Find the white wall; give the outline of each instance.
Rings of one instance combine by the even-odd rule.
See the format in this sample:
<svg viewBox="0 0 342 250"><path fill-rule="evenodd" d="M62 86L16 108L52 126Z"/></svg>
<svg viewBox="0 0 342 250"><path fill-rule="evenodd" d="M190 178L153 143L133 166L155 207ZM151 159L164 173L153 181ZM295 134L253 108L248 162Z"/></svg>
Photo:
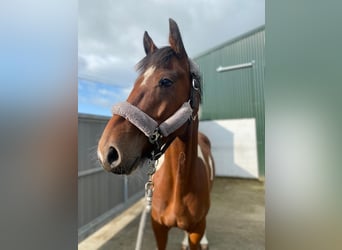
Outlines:
<svg viewBox="0 0 342 250"><path fill-rule="evenodd" d="M248 178L258 178L257 142L256 137L256 127L255 118L249 119L218 120L210 121L201 121L199 125L199 130L208 136L211 142L213 155L215 162L216 172L216 176L224 176Z"/></svg>

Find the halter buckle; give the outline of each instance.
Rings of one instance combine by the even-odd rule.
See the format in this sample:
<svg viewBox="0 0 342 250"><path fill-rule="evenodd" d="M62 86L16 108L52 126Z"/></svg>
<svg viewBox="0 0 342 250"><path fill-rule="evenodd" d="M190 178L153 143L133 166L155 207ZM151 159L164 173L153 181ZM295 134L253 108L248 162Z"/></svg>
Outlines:
<svg viewBox="0 0 342 250"><path fill-rule="evenodd" d="M149 137L149 142L153 144L157 143L158 141L162 136L162 134L160 132L158 126L154 131Z"/></svg>

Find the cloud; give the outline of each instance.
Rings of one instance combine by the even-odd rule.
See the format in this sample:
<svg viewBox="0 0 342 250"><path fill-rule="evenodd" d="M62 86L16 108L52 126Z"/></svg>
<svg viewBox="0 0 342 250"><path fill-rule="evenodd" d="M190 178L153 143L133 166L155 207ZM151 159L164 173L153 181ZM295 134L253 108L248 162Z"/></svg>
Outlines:
<svg viewBox="0 0 342 250"><path fill-rule="evenodd" d="M91 98L90 103L96 106L102 106L100 107L110 108L110 107L112 104L112 102L107 98L102 97L98 96L94 96L96 97Z"/></svg>
<svg viewBox="0 0 342 250"><path fill-rule="evenodd" d="M172 1L162 0L131 1L127 0L115 1L105 0L101 1L81 0L79 4L79 77L91 79L110 84L127 88L131 87L137 75L134 69L135 64L144 56L142 41L143 33L146 29L158 47L168 45L168 18L172 17L179 25L189 57L193 57L213 47L265 23L265 0L192 0L188 1L176 0Z"/></svg>
<svg viewBox="0 0 342 250"><path fill-rule="evenodd" d="M116 57L112 55L100 56L102 55L94 54L88 54L83 56L83 59L86 63L86 68L91 71L95 71L100 68L105 67L107 67L111 65L117 65L120 63L121 59L120 57Z"/></svg>
<svg viewBox="0 0 342 250"><path fill-rule="evenodd" d="M115 96L115 92L114 94L113 92L103 88L99 88L101 89L98 89L98 93L104 96Z"/></svg>
<svg viewBox="0 0 342 250"><path fill-rule="evenodd" d="M78 98L79 108L79 112L84 113L88 113L89 107L91 107L92 112L95 112L107 115L110 115L110 111L113 104L120 102L125 100L132 88L125 88L119 87L112 85L89 81L83 79L79 79L78 84L78 91L79 93Z"/></svg>

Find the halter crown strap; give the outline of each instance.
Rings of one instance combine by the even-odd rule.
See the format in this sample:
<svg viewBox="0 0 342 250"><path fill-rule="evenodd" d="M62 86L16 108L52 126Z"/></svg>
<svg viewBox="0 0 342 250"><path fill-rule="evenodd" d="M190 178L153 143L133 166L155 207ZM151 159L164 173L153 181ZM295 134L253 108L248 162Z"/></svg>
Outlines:
<svg viewBox="0 0 342 250"><path fill-rule="evenodd" d="M158 123L152 118L135 106L127 102L122 102L113 106L112 111L113 114L119 115L129 121L140 130L148 137L151 137L158 128L163 136L166 137L175 131L180 127L188 120L190 119L193 111L189 102L185 102L174 114L165 121L158 126Z"/></svg>

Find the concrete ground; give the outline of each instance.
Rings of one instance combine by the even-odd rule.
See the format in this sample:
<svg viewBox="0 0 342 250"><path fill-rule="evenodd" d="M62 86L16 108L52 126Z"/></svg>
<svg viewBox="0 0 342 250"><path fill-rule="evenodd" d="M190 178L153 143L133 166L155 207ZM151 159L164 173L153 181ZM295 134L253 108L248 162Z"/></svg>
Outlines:
<svg viewBox="0 0 342 250"><path fill-rule="evenodd" d="M256 180L237 179L227 178L215 178L214 185L211 196L211 207L207 219L207 235L210 250L231 250L235 249L242 250L252 250L265 249L265 213L264 190L264 183ZM102 245L99 249L104 250L130 250L135 249L136 239L140 217L140 215L134 219L125 227ZM169 233L169 237L167 250L180 249L184 233L176 228L172 228ZM142 249L147 250L156 249L154 237L149 218L148 218L145 231Z"/></svg>

